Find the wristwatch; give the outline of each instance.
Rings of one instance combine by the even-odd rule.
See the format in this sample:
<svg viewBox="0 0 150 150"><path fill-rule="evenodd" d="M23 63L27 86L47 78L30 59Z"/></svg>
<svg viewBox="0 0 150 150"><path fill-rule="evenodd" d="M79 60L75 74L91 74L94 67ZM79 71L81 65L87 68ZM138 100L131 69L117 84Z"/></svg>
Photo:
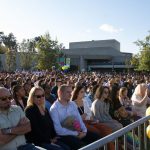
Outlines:
<svg viewBox="0 0 150 150"><path fill-rule="evenodd" d="M5 129L1 129L2 134L11 134L12 132L11 128L3 128Z"/></svg>

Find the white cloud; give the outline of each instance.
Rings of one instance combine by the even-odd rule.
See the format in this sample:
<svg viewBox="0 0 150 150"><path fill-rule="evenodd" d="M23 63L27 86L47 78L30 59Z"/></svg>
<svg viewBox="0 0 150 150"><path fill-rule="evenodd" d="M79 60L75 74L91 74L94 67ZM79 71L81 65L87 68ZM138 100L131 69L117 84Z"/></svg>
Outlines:
<svg viewBox="0 0 150 150"><path fill-rule="evenodd" d="M114 33L118 33L124 30L121 28L116 28L111 25L107 24L103 24L98 28L101 30L107 32Z"/></svg>

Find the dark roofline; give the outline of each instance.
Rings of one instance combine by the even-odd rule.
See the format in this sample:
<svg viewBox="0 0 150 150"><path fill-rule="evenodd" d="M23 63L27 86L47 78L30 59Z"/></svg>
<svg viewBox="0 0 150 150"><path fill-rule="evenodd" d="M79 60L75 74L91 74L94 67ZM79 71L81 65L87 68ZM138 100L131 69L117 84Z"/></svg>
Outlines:
<svg viewBox="0 0 150 150"><path fill-rule="evenodd" d="M81 41L73 42L69 42L69 44L74 43L81 43L90 42L94 42L107 41L115 41L119 43L121 43L115 39L107 39L105 40L97 40L85 41Z"/></svg>

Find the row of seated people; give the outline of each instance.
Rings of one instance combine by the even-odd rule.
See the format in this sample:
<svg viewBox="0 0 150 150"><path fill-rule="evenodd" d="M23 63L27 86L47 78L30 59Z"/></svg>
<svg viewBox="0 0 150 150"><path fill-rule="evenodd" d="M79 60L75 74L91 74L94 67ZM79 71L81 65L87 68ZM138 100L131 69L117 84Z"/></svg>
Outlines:
<svg viewBox="0 0 150 150"><path fill-rule="evenodd" d="M21 104L13 100L11 104L16 104L20 106L25 112L26 116L30 121L31 127L31 131L25 135L28 143L33 143L38 146L42 147L46 149L77 149L84 146L109 134L120 129L122 127L131 123L129 117L133 117L137 115L128 108L126 112L122 111L124 114L118 117L118 121L113 118L117 117L119 112L118 110L116 115L112 118L111 114L110 111L110 106L120 108L125 105L123 100L120 107L114 100L113 106L109 98L110 91L108 87L104 86L99 86L97 89L94 102L92 104L91 109L85 98L84 100L85 94L85 88L81 85L77 85L74 89L72 93L72 87L65 85L61 85L58 90L58 100L51 106L50 110L45 107L45 93L42 87L36 86L31 89L26 105L26 100L23 100ZM148 91L145 87L145 92L141 93L144 95L144 102L146 103L148 99L147 94L148 96ZM114 149L114 144L109 142L108 149ZM20 122L28 122L26 118L25 120ZM22 88L18 86L18 90L19 89L16 93ZM13 95L17 97L20 94ZM120 118L123 116L123 119Z"/></svg>

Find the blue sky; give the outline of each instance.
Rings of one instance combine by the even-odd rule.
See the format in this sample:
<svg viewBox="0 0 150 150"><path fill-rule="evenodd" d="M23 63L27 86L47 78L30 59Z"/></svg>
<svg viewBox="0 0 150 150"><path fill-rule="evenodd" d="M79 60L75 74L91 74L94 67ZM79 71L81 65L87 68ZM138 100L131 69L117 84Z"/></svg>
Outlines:
<svg viewBox="0 0 150 150"><path fill-rule="evenodd" d="M16 36L18 41L21 42L23 38L33 38L43 34L48 31L53 39L57 38L60 43L63 43L66 48L68 48L70 42L96 40L114 39L118 40L121 44L121 51L126 52L138 53L139 49L133 42L139 39L143 40L150 30L150 21L149 17L150 11L150 0L0 0L0 30L7 34L11 32Z"/></svg>

